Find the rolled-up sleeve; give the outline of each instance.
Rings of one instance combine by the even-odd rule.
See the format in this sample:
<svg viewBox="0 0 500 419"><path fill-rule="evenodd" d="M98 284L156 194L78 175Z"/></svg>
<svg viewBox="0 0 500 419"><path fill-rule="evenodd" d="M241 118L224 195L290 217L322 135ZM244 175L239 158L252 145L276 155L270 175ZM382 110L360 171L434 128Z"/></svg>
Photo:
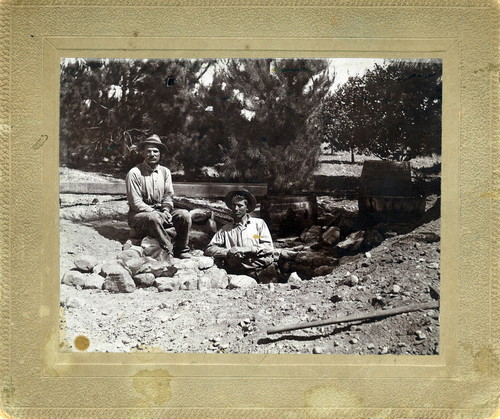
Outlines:
<svg viewBox="0 0 500 419"><path fill-rule="evenodd" d="M210 256L216 258L223 258L227 257L229 249L227 249L225 245L224 232L220 230L213 236L209 244L204 253L206 256Z"/></svg>
<svg viewBox="0 0 500 419"><path fill-rule="evenodd" d="M173 201L174 191L172 181L171 173L169 169L165 168L165 174L164 172L165 181L164 186L163 197L161 203L161 209L164 210L172 211L174 206Z"/></svg>
<svg viewBox="0 0 500 419"><path fill-rule="evenodd" d="M140 175L131 170L126 177L126 187L127 199L130 209L135 212L152 212L153 208L145 203L142 196Z"/></svg>

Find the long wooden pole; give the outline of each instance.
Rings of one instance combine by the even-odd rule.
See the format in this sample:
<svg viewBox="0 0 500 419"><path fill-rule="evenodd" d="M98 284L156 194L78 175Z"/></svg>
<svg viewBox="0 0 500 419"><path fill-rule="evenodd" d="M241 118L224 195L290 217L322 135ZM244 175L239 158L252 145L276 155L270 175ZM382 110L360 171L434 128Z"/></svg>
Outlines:
<svg viewBox="0 0 500 419"><path fill-rule="evenodd" d="M439 308L439 301L432 301L434 302L416 304L385 310L380 310L369 313L346 316L337 318L312 322L306 322L288 326L274 327L267 329L267 335L272 334L307 328L324 326L333 324L344 323L382 317L391 316L404 313L422 310L436 309Z"/></svg>

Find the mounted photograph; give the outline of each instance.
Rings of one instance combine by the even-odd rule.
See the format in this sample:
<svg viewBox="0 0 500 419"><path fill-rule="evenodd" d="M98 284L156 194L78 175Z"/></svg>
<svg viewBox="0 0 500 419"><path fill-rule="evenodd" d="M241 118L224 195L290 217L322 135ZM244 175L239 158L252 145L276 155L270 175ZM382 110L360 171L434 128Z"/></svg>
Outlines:
<svg viewBox="0 0 500 419"><path fill-rule="evenodd" d="M443 62L439 59L332 58L103 59L68 56L60 61L59 165L60 275L60 351L267 354L438 355L440 338L440 233Z"/></svg>

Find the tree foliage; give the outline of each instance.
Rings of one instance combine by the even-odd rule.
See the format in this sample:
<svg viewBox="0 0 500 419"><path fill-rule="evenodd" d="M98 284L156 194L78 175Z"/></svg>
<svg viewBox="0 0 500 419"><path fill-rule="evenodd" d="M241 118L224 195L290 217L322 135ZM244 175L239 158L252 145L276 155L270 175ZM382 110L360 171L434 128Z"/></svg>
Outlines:
<svg viewBox="0 0 500 419"><path fill-rule="evenodd" d="M169 150L163 162L173 169L183 169L189 179L201 178L203 166L217 167L226 179L238 181L268 181L271 190L283 192L308 188L312 181L312 174L318 163L323 126L319 120L321 108L333 80L325 60L303 59L270 59L182 60L89 60L78 59L65 61L61 67L60 148L61 164L79 167L91 166L106 171L118 167L127 170L141 159L134 149L141 139L153 133L159 134ZM200 82L201 78L210 70L209 82Z"/></svg>
<svg viewBox="0 0 500 419"><path fill-rule="evenodd" d="M370 153L384 159L405 160L441 152L441 121L442 87L441 64L434 61L415 61L399 60L386 62L382 65L377 65L362 76L350 77L346 84L340 87L328 101L324 111L325 135L324 140L330 143L333 150L347 151L356 149L361 152Z"/></svg>
<svg viewBox="0 0 500 419"><path fill-rule="evenodd" d="M328 63L324 60L302 59L241 59L228 61L227 69L222 75L225 84L233 93L231 101L237 103L247 118L231 124L228 128L230 143L223 148L223 172L236 179L243 181L254 180L267 181L271 192L295 192L308 189L313 181L312 175L318 164L322 137L322 126L319 122L320 111L333 79L328 70Z"/></svg>

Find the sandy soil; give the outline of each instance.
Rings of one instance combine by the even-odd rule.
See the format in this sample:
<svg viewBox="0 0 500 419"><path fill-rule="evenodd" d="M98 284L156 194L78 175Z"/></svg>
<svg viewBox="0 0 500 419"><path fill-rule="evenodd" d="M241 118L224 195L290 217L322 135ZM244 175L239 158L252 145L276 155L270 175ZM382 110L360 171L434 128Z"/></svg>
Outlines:
<svg viewBox="0 0 500 419"><path fill-rule="evenodd" d="M75 351L74 339L80 335L86 336L90 341L89 352L163 351L167 352L288 353L363 354L436 354L439 350L439 310L427 310L362 322L318 327L270 335L265 332L269 327L321 320L422 302L433 302L439 289L439 241L428 240L428 233L439 234L439 220L434 220L405 235L390 235L380 246L354 256L344 257L339 266L329 275L302 282L299 289L293 289L289 284L261 285L251 289L158 292L155 287L139 289L129 294L113 294L99 290L82 290L61 284L61 338L64 350ZM72 268L75 258L83 254L95 255L100 261L114 259L129 235L125 218L126 202L115 197L98 197L98 203L88 197L82 205L75 205L82 198L66 196L61 209L61 274ZM346 207L354 209L356 202L345 202Z"/></svg>

